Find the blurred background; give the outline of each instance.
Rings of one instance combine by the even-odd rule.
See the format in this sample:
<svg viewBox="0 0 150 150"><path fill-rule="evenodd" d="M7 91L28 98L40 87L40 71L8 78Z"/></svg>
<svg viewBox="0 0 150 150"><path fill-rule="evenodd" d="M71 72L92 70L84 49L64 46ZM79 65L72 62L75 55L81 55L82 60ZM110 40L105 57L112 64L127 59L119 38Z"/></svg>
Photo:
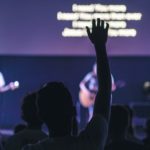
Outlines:
<svg viewBox="0 0 150 150"><path fill-rule="evenodd" d="M118 85L116 91L113 92L113 104L126 104L131 106L134 111L134 116L133 123L136 128L138 137L144 136L144 132L143 132L146 119L150 118L150 59L149 28L150 24L149 15L149 1L123 0L124 1L116 0L67 0L63 1L59 0L52 1L48 0L27 0L23 1L17 0L7 0L3 1L0 1L0 72L3 74L6 84L12 81L19 81L20 85L17 90L0 93L0 124L1 132L10 131L14 126L22 121L20 118L20 107L23 96L30 91L34 91L41 87L45 82L58 80L64 82L70 90L75 104L79 99L79 84L86 74L92 70L92 67L95 62L94 48L85 35L79 32L79 35L74 35L71 29L68 34L64 34L64 29L67 28L77 30L85 26L84 22L80 22L82 27L73 25L73 21L77 24L81 21L89 21L90 19L85 20L80 18L82 13L91 15L98 13L107 21L114 21L120 27L116 29L112 25L107 46L111 69L116 84ZM105 10L91 10L96 8L96 6L100 6ZM112 19L112 13L119 14L120 17L117 16ZM79 18L73 18L74 15L70 13L78 14ZM116 7L117 4L118 12L110 8ZM88 11L87 7L91 8L90 13ZM60 12L66 15L59 16ZM105 17L106 13L110 18ZM70 18L67 13L71 14Z"/></svg>

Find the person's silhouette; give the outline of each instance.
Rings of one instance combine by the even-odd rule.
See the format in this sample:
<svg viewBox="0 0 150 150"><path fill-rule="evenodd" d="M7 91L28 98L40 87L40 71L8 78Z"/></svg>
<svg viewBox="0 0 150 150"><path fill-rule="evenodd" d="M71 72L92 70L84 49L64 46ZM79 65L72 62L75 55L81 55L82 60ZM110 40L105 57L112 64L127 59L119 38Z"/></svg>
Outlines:
<svg viewBox="0 0 150 150"><path fill-rule="evenodd" d="M47 137L47 136L43 131L42 133L41 128L43 123L39 118L37 114L36 99L36 93L33 93L26 95L23 100L22 107L21 105L22 115L21 113L22 118L26 123L27 124L25 129L16 134L9 138L7 142L6 143L5 149L8 150L19 150L27 144L33 144Z"/></svg>
<svg viewBox="0 0 150 150"><path fill-rule="evenodd" d="M146 148L147 147L149 150L150 148L150 120L149 118L146 122L146 125L145 130L146 136L143 140L143 142Z"/></svg>
<svg viewBox="0 0 150 150"><path fill-rule="evenodd" d="M65 87L63 83L55 82L51 82L38 91L37 99L37 103L39 114L41 118L46 124L49 130L49 139L45 140L34 145L26 146L23 150L43 150L41 149L47 150L51 149L52 150L82 150L84 149L89 150L103 150L107 136L108 123L109 119L110 112L111 94L111 77L108 60L107 58L106 47L105 45L107 41L108 31L109 27L107 23L106 27L104 27L104 21L100 21L100 19L97 19L97 25L95 20L92 21L92 33L87 26L87 31L89 38L94 45L96 50L97 61L98 83L99 86L95 101L94 108L94 113L92 118L90 122L88 123L86 128L77 136L72 136L72 131L76 131L75 118L75 110L69 90Z"/></svg>
<svg viewBox="0 0 150 150"><path fill-rule="evenodd" d="M128 138L128 130L130 118L130 115L128 110L125 106L119 105L113 105L111 109L110 126L109 135L110 140L105 150L144 150L144 146L140 143L134 141L136 140L131 140L131 138Z"/></svg>

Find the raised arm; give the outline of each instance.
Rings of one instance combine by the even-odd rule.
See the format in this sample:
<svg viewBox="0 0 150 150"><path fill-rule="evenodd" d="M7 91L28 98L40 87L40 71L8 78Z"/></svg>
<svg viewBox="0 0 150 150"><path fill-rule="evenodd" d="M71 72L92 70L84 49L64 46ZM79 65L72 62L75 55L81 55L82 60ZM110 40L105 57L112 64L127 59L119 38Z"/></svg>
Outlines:
<svg viewBox="0 0 150 150"><path fill-rule="evenodd" d="M0 93L3 93L10 90L14 90L18 88L19 88L19 82L17 81L13 82L11 82L7 85L0 87Z"/></svg>
<svg viewBox="0 0 150 150"><path fill-rule="evenodd" d="M11 82L7 85L2 87L0 87L0 93L1 93L11 90L15 90L16 88L16 87L13 82Z"/></svg>
<svg viewBox="0 0 150 150"><path fill-rule="evenodd" d="M97 23L96 24L96 20L92 20L92 29L91 33L89 27L86 27L88 35L89 38L94 45L95 47L97 63L97 68L98 86L98 90L95 101L94 108L94 115L98 114L103 116L107 120L109 120L110 109L111 99L111 76L109 66L106 49L106 44L108 36L108 30L109 26L110 25L106 24L106 29L104 26L104 21L102 21L99 19L97 19Z"/></svg>

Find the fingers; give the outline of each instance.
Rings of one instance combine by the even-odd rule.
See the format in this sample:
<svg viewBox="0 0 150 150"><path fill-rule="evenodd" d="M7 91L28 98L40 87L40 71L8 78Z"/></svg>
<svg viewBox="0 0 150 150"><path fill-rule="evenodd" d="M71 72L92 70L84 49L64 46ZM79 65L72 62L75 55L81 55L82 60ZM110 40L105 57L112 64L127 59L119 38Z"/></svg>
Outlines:
<svg viewBox="0 0 150 150"><path fill-rule="evenodd" d="M96 20L94 18L92 21L92 28L95 28L96 26Z"/></svg>
<svg viewBox="0 0 150 150"><path fill-rule="evenodd" d="M97 22L97 27L100 27L104 29L104 25L105 23L102 19L101 21L98 17ZM106 31L108 31L109 27L109 25L110 24L106 23L106 29L105 27Z"/></svg>
<svg viewBox="0 0 150 150"><path fill-rule="evenodd" d="M89 38L91 39L91 37L90 28L86 26L86 30Z"/></svg>
<svg viewBox="0 0 150 150"><path fill-rule="evenodd" d="M104 27L104 21L102 19L101 21L99 17L97 20L97 26L96 23L96 19L93 19L92 22L92 28L99 27L105 28Z"/></svg>
<svg viewBox="0 0 150 150"><path fill-rule="evenodd" d="M104 27L105 25L105 23L102 19L101 21L99 17L96 21L96 19L93 19L92 22L92 32L90 32L90 28L86 26L86 29L88 36L90 39L91 41L93 33L99 31L104 31L108 32L109 26L109 25L110 24L106 23L106 27ZM96 22L97 21L97 24Z"/></svg>
<svg viewBox="0 0 150 150"><path fill-rule="evenodd" d="M88 36L92 33L90 33L90 28L86 26L86 29Z"/></svg>
<svg viewBox="0 0 150 150"><path fill-rule="evenodd" d="M101 27L104 28L104 21L102 19L101 23Z"/></svg>
<svg viewBox="0 0 150 150"><path fill-rule="evenodd" d="M100 18L98 18L97 21L97 27L100 27Z"/></svg>
<svg viewBox="0 0 150 150"><path fill-rule="evenodd" d="M108 31L109 27L109 25L110 24L106 23L106 31Z"/></svg>

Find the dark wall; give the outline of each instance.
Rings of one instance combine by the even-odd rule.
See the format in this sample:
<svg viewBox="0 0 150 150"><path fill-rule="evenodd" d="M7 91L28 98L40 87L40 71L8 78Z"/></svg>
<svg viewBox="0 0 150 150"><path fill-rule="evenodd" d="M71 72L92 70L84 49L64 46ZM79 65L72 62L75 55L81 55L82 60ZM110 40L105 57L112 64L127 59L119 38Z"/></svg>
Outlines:
<svg viewBox="0 0 150 150"><path fill-rule="evenodd" d="M19 107L21 103L21 99L25 93L38 89L42 84L48 81L59 80L65 83L72 93L74 101L78 101L79 83L82 79L92 68L92 66L95 61L95 57L42 57L20 56L0 56L0 67L3 74L7 83L11 81L18 80L20 83L20 88L15 91L10 91L0 95L0 127L11 127L20 121L20 109ZM115 81L122 80L126 83L126 86L122 88L118 88L113 94L113 99L114 103L128 103L132 102L136 103L140 102L144 102L144 96L142 92L142 86L143 82L150 79L150 57L111 57L110 60L112 74L114 75Z"/></svg>

